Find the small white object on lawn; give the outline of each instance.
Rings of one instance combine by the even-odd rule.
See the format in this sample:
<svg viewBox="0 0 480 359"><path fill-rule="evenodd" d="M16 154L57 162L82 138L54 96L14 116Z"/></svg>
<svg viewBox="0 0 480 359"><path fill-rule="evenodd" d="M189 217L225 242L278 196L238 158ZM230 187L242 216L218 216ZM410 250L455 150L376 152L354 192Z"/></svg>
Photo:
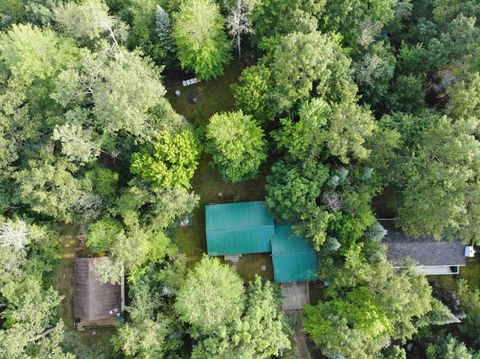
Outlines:
<svg viewBox="0 0 480 359"><path fill-rule="evenodd" d="M199 81L196 77L191 79L185 80L184 81L183 79L182 84L184 87L192 85L197 83L201 81L200 80Z"/></svg>

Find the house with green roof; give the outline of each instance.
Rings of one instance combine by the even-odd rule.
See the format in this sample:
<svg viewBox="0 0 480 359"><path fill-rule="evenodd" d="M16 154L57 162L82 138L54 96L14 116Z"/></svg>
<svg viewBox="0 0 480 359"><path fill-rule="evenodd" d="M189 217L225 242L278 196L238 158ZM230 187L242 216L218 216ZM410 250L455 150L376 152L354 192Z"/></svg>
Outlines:
<svg viewBox="0 0 480 359"><path fill-rule="evenodd" d="M318 259L312 245L299 236L294 235L290 225L282 224L275 224L273 219L266 209L263 201L206 205L206 233L208 254L214 256L224 256L257 253L272 253L275 282L281 283L314 280L318 280Z"/></svg>

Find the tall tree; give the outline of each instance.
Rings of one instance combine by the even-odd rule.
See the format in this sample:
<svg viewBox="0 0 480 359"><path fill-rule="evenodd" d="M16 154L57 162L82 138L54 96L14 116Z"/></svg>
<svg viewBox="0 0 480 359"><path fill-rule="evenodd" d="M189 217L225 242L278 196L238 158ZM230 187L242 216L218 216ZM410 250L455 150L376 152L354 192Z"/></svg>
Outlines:
<svg viewBox="0 0 480 359"><path fill-rule="evenodd" d="M248 9L246 7L243 0L237 0L237 4L232 8L230 14L226 20L226 26L228 30L230 36L236 38L238 55L239 59L241 59L241 36L253 32L252 24L249 19Z"/></svg>
<svg viewBox="0 0 480 359"><path fill-rule="evenodd" d="M335 37L317 32L312 32L307 34L293 33L281 38L276 47L272 50L271 55L273 60L271 66L274 89L273 95L275 100L277 113L290 110L296 103L307 100L313 93L329 102L355 98L357 89L351 77L350 59L342 53L340 45Z"/></svg>
<svg viewBox="0 0 480 359"><path fill-rule="evenodd" d="M75 62L78 50L73 44L71 40L61 37L49 29L43 30L28 24L15 25L6 33L2 33L0 37L0 58L15 78L30 85L36 79L44 80L50 78L56 74L62 69Z"/></svg>
<svg viewBox="0 0 480 359"><path fill-rule="evenodd" d="M187 188L191 188L190 181L198 164L199 152L200 154L199 145L192 130L187 127L180 132L172 134L166 131L161 131L157 137L155 142L145 146L138 152L133 154L131 169L132 173L137 174L157 188L163 187L168 188L172 188L178 185Z"/></svg>
<svg viewBox="0 0 480 359"><path fill-rule="evenodd" d="M118 44L125 35L125 25L109 15L109 9L103 0L83 0L81 3L69 2L60 5L53 9L55 20L66 34L81 41L86 44L93 41L97 40L103 36L107 36L112 43Z"/></svg>
<svg viewBox="0 0 480 359"><path fill-rule="evenodd" d="M186 0L181 3L179 11L174 16L173 36L176 42L178 57L180 61L182 68L194 71L199 78L205 80L218 77L223 73L223 69L230 59L230 46L224 30L224 19L220 13L218 5L210 0Z"/></svg>
<svg viewBox="0 0 480 359"><path fill-rule="evenodd" d="M20 201L25 204L29 205L33 211L47 216L51 216L59 221L72 222L74 217L73 208L83 193L83 185L82 181L74 177L72 173L76 171L76 167L64 160L60 160L54 163L45 160L43 161L30 161L29 167L20 171L16 174L16 179L18 186Z"/></svg>
<svg viewBox="0 0 480 359"><path fill-rule="evenodd" d="M282 312L278 310L279 301L270 282L262 282L261 277L257 276L249 285L245 305L245 310L241 319L237 319L234 325L219 333L213 333L194 347L192 358L218 358L233 357L241 359L253 358L258 359L264 359L281 355L283 351L290 348L290 341L288 335L289 329L286 324L285 318Z"/></svg>
<svg viewBox="0 0 480 359"><path fill-rule="evenodd" d="M192 333L194 337L198 337L205 333L212 333L220 329L221 327L232 323L240 317L244 307L244 291L243 284L240 278L233 270L230 266L224 265L216 258L204 257L195 267L193 271L189 272L183 285L178 291L175 309L182 320L192 326Z"/></svg>
<svg viewBox="0 0 480 359"><path fill-rule="evenodd" d="M271 175L267 177L266 192L267 190L266 206L277 218L285 220L292 218L297 217L303 213L307 213L311 206L315 206L316 199L320 196L322 187L329 178L329 171L327 167L314 161L296 162L285 160L280 160L272 166Z"/></svg>
<svg viewBox="0 0 480 359"><path fill-rule="evenodd" d="M382 349L388 345L392 339L403 340L410 338L417 331L413 321L431 311L431 289L426 279L408 268L400 272L395 271L383 252L375 245L368 244L363 249L361 244L352 246L346 253L344 266L329 271L330 286L324 299L314 306L308 306L304 308L303 316L305 328L324 355L363 358L371 358L380 357Z"/></svg>
<svg viewBox="0 0 480 359"><path fill-rule="evenodd" d="M315 98L301 105L299 112L299 120L295 122L289 119L281 119L282 128L273 135L280 149L285 149L294 159L309 161L319 158L325 159L331 156L337 157L344 163L350 163L350 158L360 160L368 158L368 151L363 144L375 127L372 114L366 109L352 102L345 102L329 105L320 98Z"/></svg>
<svg viewBox="0 0 480 359"><path fill-rule="evenodd" d="M264 162L267 156L266 151L266 142L264 138L264 133L257 123L250 116L242 114L242 110L237 112L223 113L213 115L207 127L206 136L207 143L206 150L213 156L213 162L224 179L229 182L237 182L248 179L254 178L258 173L260 165Z"/></svg>
<svg viewBox="0 0 480 359"><path fill-rule="evenodd" d="M436 116L425 129L418 133L415 146L407 152L410 157L404 164L402 170L405 181L403 185L403 198L398 212L399 216L398 221L405 231L413 236L421 236L430 235L438 239L445 235L456 235L467 241L478 241L478 214L480 210L477 204L480 193L476 169L479 165L480 155L480 142L476 139L474 134L478 125L476 120L459 120L455 122L448 118ZM448 207L441 204L449 203Z"/></svg>
<svg viewBox="0 0 480 359"><path fill-rule="evenodd" d="M275 112L272 102L271 94L272 90L271 77L271 72L269 68L264 65L253 65L244 69L236 84L231 86L235 100L235 106L237 110L241 110L245 113L251 116L262 123L272 120Z"/></svg>

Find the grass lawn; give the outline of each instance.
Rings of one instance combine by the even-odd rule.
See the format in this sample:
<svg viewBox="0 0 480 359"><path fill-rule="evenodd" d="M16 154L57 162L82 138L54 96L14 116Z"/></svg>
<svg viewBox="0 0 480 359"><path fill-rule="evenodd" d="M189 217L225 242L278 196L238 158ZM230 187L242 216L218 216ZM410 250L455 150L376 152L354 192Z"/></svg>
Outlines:
<svg viewBox="0 0 480 359"><path fill-rule="evenodd" d="M265 178L271 165L265 164L261 169L260 174L256 180L233 184L224 182L214 168L209 165L210 159L208 155L202 154L199 165L192 181L193 190L200 196L200 206L194 211L193 226L184 228L177 228L175 235L175 240L181 251L185 254L189 267L201 259L206 250L205 223L205 204L212 203L222 203L233 202L233 197L238 195L238 201L244 201L263 200L265 196ZM172 73L166 76L167 97L177 113L183 115L196 127L205 126L210 118L214 113L232 110L234 103L233 95L228 86L237 81L243 67L236 61L234 61L226 68L223 76L215 80L203 82L187 87L182 87L182 80L188 79L188 75L181 73ZM246 280L251 280L256 272L268 279L273 279L272 263L270 255L258 254L260 255L244 255L238 265L238 272ZM200 99L197 104L193 104L187 99L194 93L199 95ZM175 96L175 90L181 90L181 96ZM261 271L262 264L267 266L267 271ZM220 192L224 196L219 196Z"/></svg>
<svg viewBox="0 0 480 359"><path fill-rule="evenodd" d="M473 289L480 289L480 253L477 253L474 258L467 258L467 265L464 267L460 267L460 275L429 276L428 279L436 282L441 286L448 289L453 291L457 289L459 279L465 279L469 285Z"/></svg>

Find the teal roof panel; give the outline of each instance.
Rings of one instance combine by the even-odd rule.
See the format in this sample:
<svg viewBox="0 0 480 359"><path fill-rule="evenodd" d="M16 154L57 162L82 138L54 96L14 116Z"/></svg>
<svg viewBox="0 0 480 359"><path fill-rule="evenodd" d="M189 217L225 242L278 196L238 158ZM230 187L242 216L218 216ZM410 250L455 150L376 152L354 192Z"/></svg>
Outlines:
<svg viewBox="0 0 480 359"><path fill-rule="evenodd" d="M312 245L303 238L294 234L290 225L284 224L277 224L275 227L275 235L272 239L272 252L275 282L291 282L313 280L318 280L318 257Z"/></svg>
<svg viewBox="0 0 480 359"><path fill-rule="evenodd" d="M284 254L278 255L273 255L274 279L276 283L289 282L295 282L313 280L319 280L318 271L318 260L316 252L301 252L299 253Z"/></svg>
<svg viewBox="0 0 480 359"><path fill-rule="evenodd" d="M209 255L220 255L239 254L271 252L271 241L274 236L275 230L273 219L269 214L266 209L263 201L245 202L227 204L209 205L206 206L206 227L207 247Z"/></svg>
<svg viewBox="0 0 480 359"><path fill-rule="evenodd" d="M272 242L272 254L286 254L294 252L310 252L314 251L313 246L303 238L294 234L290 225L286 224L277 224L275 227L275 236Z"/></svg>

